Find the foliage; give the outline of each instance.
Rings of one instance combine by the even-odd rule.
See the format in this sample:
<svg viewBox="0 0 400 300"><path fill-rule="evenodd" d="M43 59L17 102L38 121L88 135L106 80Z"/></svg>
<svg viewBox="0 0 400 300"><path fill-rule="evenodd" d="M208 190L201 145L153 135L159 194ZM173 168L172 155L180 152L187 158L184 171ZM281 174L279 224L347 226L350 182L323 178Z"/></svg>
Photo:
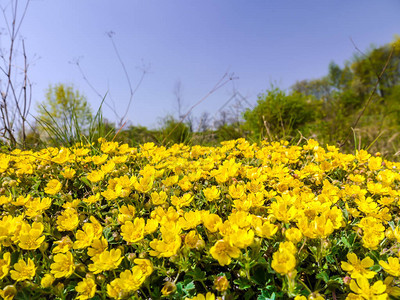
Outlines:
<svg viewBox="0 0 400 300"><path fill-rule="evenodd" d="M85 97L73 89L73 87L62 84L59 84L54 86L50 86L46 95L46 99L41 103L37 107L38 114L36 118L41 135L49 139L55 139L55 134L58 140L69 145L71 145L79 139L82 134L88 134L92 123L93 117L91 109Z"/></svg>
<svg viewBox="0 0 400 300"><path fill-rule="evenodd" d="M400 165L369 154L362 150L353 155L345 155L332 146L324 148L312 139L301 146L288 146L288 142L252 144L243 139L224 142L218 147L187 146L177 143L168 148L148 143L135 148L101 139L98 146L78 144L68 148L48 148L38 151L15 151L0 154L0 207L2 214L0 221L0 296L7 299L161 299L296 299L386 299L400 296L399 275L400 221L399 217Z"/></svg>
<svg viewBox="0 0 400 300"><path fill-rule="evenodd" d="M256 107L252 110L248 109L244 114L245 123L244 125L246 129L250 130L252 136L262 138L266 137L272 140L278 140L281 138L289 138L296 134L306 123L311 122L315 120L318 103L311 98L299 93L293 93L288 95L284 92L278 89L273 89L259 96Z"/></svg>
<svg viewBox="0 0 400 300"><path fill-rule="evenodd" d="M162 121L163 123L159 131L159 143L167 145L178 143L186 143L190 142L191 138L191 133L190 127L186 124L182 122L176 120L171 116L166 116Z"/></svg>

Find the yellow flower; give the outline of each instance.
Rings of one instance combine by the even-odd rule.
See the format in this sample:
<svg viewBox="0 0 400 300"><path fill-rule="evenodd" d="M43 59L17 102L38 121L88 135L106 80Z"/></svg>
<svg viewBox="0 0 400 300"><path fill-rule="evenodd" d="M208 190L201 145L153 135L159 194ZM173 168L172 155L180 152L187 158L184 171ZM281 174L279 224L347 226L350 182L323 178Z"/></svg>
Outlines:
<svg viewBox="0 0 400 300"><path fill-rule="evenodd" d="M206 295L201 294L197 294L194 298L187 298L184 300L214 300L216 299L214 294L210 292L207 292Z"/></svg>
<svg viewBox="0 0 400 300"><path fill-rule="evenodd" d="M222 223L222 219L216 214L203 214L203 223L207 230L213 233L218 231L219 227Z"/></svg>
<svg viewBox="0 0 400 300"><path fill-rule="evenodd" d="M7 252L3 254L3 258L1 259L0 260L0 279L2 279L8 274L10 266L10 254L11 253Z"/></svg>
<svg viewBox="0 0 400 300"><path fill-rule="evenodd" d="M182 241L180 236L173 230L171 231L164 227L163 226L160 230L162 234L162 240L155 239L150 242L149 246L155 250L150 250L149 253L151 256L166 257L170 257L176 254L178 251L181 245Z"/></svg>
<svg viewBox="0 0 400 300"><path fill-rule="evenodd" d="M154 179L152 176L148 176L146 177L142 177L138 182L137 179L134 183L134 186L136 190L142 193L147 193L152 189L154 181Z"/></svg>
<svg viewBox="0 0 400 300"><path fill-rule="evenodd" d="M144 276L148 277L153 271L153 266L150 260L146 259L142 259L138 258L136 259L134 259L134 263L140 268Z"/></svg>
<svg viewBox="0 0 400 300"><path fill-rule="evenodd" d="M92 160L95 165L100 165L102 164L107 160L108 156L107 154L104 154L100 156L96 155L92 157Z"/></svg>
<svg viewBox="0 0 400 300"><path fill-rule="evenodd" d="M22 249L27 250L33 250L39 248L45 238L45 236L41 236L44 228L43 224L38 222L34 222L31 227L29 224L25 223L22 224L21 229L19 233L19 242L18 246Z"/></svg>
<svg viewBox="0 0 400 300"><path fill-rule="evenodd" d="M95 237L94 226L92 223L85 223L83 226L83 230L78 230L76 233L76 240L74 243L73 248L76 249L81 249L86 248L90 246Z"/></svg>
<svg viewBox="0 0 400 300"><path fill-rule="evenodd" d="M286 230L285 235L286 238L290 241L294 243L296 243L300 242L303 236L300 230L296 228L293 227Z"/></svg>
<svg viewBox="0 0 400 300"><path fill-rule="evenodd" d="M210 253L214 259L218 260L218 261L221 266L228 265L231 263L231 258L238 258L241 253L240 249L236 247L232 246L227 242L223 240L220 240L216 242L216 244L210 249Z"/></svg>
<svg viewBox="0 0 400 300"><path fill-rule="evenodd" d="M385 277L384 283L386 286L386 293L387 293L391 296L392 296L397 299L400 297L400 288L395 286L394 279L394 278L390 276L386 278Z"/></svg>
<svg viewBox="0 0 400 300"><path fill-rule="evenodd" d="M144 238L145 220L142 218L135 218L134 222L128 221L124 223L125 224L121 226L121 235L126 242L130 243L134 243L139 241L143 239Z"/></svg>
<svg viewBox="0 0 400 300"><path fill-rule="evenodd" d="M20 259L17 263L13 265L14 269L10 271L11 277L13 280L18 281L28 280L32 280L35 274L36 270L36 268L33 261L29 258L28 259L27 264L24 260Z"/></svg>
<svg viewBox="0 0 400 300"><path fill-rule="evenodd" d="M54 244L58 245L51 251L54 253L65 253L69 251L73 247L73 243L69 236L65 236L59 241L54 242Z"/></svg>
<svg viewBox="0 0 400 300"><path fill-rule="evenodd" d="M87 253L88 255L92 257L96 255L98 255L105 251L108 247L108 243L106 239L103 237L99 238L101 239L94 239L90 247L88 248Z"/></svg>
<svg viewBox="0 0 400 300"><path fill-rule="evenodd" d="M55 278L59 278L64 277L68 278L71 274L72 275L75 269L74 260L71 252L67 252L66 254L60 253L54 256L54 261L55 262L50 265L51 271Z"/></svg>
<svg viewBox="0 0 400 300"><path fill-rule="evenodd" d="M393 276L398 277L400 276L400 267L399 258L395 257L389 257L388 259L388 263L384 261L380 260L379 263L387 273Z"/></svg>
<svg viewBox="0 0 400 300"><path fill-rule="evenodd" d="M192 188L192 184L188 176L184 176L178 183L179 187L183 190L181 191L187 191L191 189Z"/></svg>
<svg viewBox="0 0 400 300"><path fill-rule="evenodd" d="M88 265L90 271L96 274L106 271L116 269L122 261L123 257L121 257L121 250L119 249L112 249L109 251L106 250L104 251L98 255L92 257L93 264Z"/></svg>
<svg viewBox="0 0 400 300"><path fill-rule="evenodd" d="M175 175L176 176L172 176L165 178L167 179L162 180L162 183L167 187L169 187L177 183L179 178L179 176Z"/></svg>
<svg viewBox="0 0 400 300"><path fill-rule="evenodd" d="M101 197L100 193L95 194L97 195L90 195L89 197L85 198L82 199L82 201L88 204L93 204L98 202L101 198Z"/></svg>
<svg viewBox="0 0 400 300"><path fill-rule="evenodd" d="M53 179L51 180L50 180L44 190L47 194L54 195L59 192L62 188L62 184L57 179Z"/></svg>
<svg viewBox="0 0 400 300"><path fill-rule="evenodd" d="M25 206L28 202L29 204L30 198L31 200L31 195L27 195L26 197L22 195L21 195L11 202L14 206Z"/></svg>
<svg viewBox="0 0 400 300"><path fill-rule="evenodd" d="M342 269L350 273L350 276L355 279L357 278L364 277L368 279L370 279L374 277L376 273L376 272L366 269L371 267L374 265L374 261L369 257L365 257L364 259L360 261L355 253L348 253L347 256L348 262L343 262L342 260L341 265Z"/></svg>
<svg viewBox="0 0 400 300"><path fill-rule="evenodd" d="M10 161L10 156L2 153L0 155L0 173L2 173L6 171L8 167L8 165Z"/></svg>
<svg viewBox="0 0 400 300"><path fill-rule="evenodd" d="M3 205L11 202L12 198L10 194L10 196L0 195L0 205Z"/></svg>
<svg viewBox="0 0 400 300"><path fill-rule="evenodd" d="M65 169L61 172L60 173L64 178L68 179L72 179L76 173L76 171L70 167Z"/></svg>
<svg viewBox="0 0 400 300"><path fill-rule="evenodd" d="M101 145L101 148L102 152L106 153L115 152L118 147L118 142L109 142L103 141Z"/></svg>
<svg viewBox="0 0 400 300"><path fill-rule="evenodd" d="M243 229L238 229L234 228L236 229L230 231L227 235L224 235L224 239L226 239L233 246L243 249L249 246L253 242L254 238L254 231L250 229L251 230Z"/></svg>
<svg viewBox="0 0 400 300"><path fill-rule="evenodd" d="M365 299L384 300L388 299L388 294L384 292L386 291L386 286L382 281L378 281L374 283L372 287L370 285L367 278L363 277L360 277L355 280L351 280L350 285L350 289L357 294L350 293L346 299Z"/></svg>
<svg viewBox="0 0 400 300"><path fill-rule="evenodd" d="M151 195L151 200L154 206L155 205L161 205L165 203L167 198L167 194L163 191L159 191L161 192L152 192Z"/></svg>
<svg viewBox="0 0 400 300"><path fill-rule="evenodd" d="M26 215L31 218L36 217L34 216L40 215L51 206L52 202L52 198L45 197L41 199L39 198L35 198L32 200L26 203L25 208L27 209L26 211Z"/></svg>
<svg viewBox="0 0 400 300"><path fill-rule="evenodd" d="M54 281L54 279L53 275L49 274L45 274L41 280L41 286L42 288L46 288L51 287Z"/></svg>
<svg viewBox="0 0 400 300"><path fill-rule="evenodd" d="M384 238L384 233L373 230L369 230L365 229L362 239L363 245L364 247L372 250L376 250L378 247L380 243Z"/></svg>
<svg viewBox="0 0 400 300"><path fill-rule="evenodd" d="M286 250L281 250L283 251L278 250L277 252L273 253L273 259L271 263L271 267L278 273L282 275L283 275L287 274L295 269L296 265L296 259L295 257L290 251Z"/></svg>
<svg viewBox="0 0 400 300"><path fill-rule="evenodd" d="M220 195L220 192L216 186L211 186L213 187L203 189L204 196L205 196L208 201L213 201L219 199Z"/></svg>
<svg viewBox="0 0 400 300"><path fill-rule="evenodd" d="M144 231L145 235L150 234L154 232L158 229L159 222L157 220L153 219L147 219L146 225L144 229Z"/></svg>
<svg viewBox="0 0 400 300"><path fill-rule="evenodd" d="M191 230L185 237L185 245L189 247L191 249L200 249L204 247L204 241L200 235L194 230Z"/></svg>
<svg viewBox="0 0 400 300"><path fill-rule="evenodd" d="M87 179L93 183L99 182L99 181L103 180L105 175L103 171L101 170L94 170L87 175Z"/></svg>
<svg viewBox="0 0 400 300"><path fill-rule="evenodd" d="M125 284L120 278L116 278L108 284L107 285L107 294L110 298L117 299L123 299L128 297L130 295L129 294L125 289Z"/></svg>
<svg viewBox="0 0 400 300"><path fill-rule="evenodd" d="M201 224L202 220L202 213L199 211L188 211L190 212L185 212L184 217L180 217L178 221L179 225L183 228L181 229L187 230L195 228L197 225Z"/></svg>
<svg viewBox="0 0 400 300"><path fill-rule="evenodd" d="M371 171L375 171L381 169L382 167L382 158L380 157L370 157L368 161L368 167Z"/></svg>
<svg viewBox="0 0 400 300"><path fill-rule="evenodd" d="M97 290L95 281L91 278L84 278L83 280L79 282L75 288L75 291L78 292L78 296L75 298L79 300L84 300L88 299L93 298Z"/></svg>
<svg viewBox="0 0 400 300"><path fill-rule="evenodd" d="M275 216L278 220L283 222L285 223L289 223L297 217L298 211L295 206L282 200L276 200L278 201L274 202L270 205L269 212Z"/></svg>
<svg viewBox="0 0 400 300"><path fill-rule="evenodd" d="M142 284L146 278L143 274L139 266L133 266L132 271L126 270L120 274L120 277L115 279L109 284L107 286L107 295L112 298L117 299L121 299L128 298L129 294L139 289Z"/></svg>
<svg viewBox="0 0 400 300"><path fill-rule="evenodd" d="M136 213L136 208L132 205L123 205L119 210L120 213L119 213L117 217L118 221L120 224L124 224L127 221L131 221L135 215Z"/></svg>
<svg viewBox="0 0 400 300"><path fill-rule="evenodd" d="M113 171L115 167L115 163L112 161L108 161L107 163L101 166L101 171L105 172L103 173L106 174L107 174Z"/></svg>
<svg viewBox="0 0 400 300"><path fill-rule="evenodd" d="M260 218L253 218L252 221L252 225L254 229L257 236L265 238L272 238L276 233L278 229L278 227L268 221L264 221Z"/></svg>
<svg viewBox="0 0 400 300"><path fill-rule="evenodd" d="M89 220L91 221L90 225L93 226L94 232L94 237L96 238L100 238L102 237L103 229L100 223L94 216L90 216Z"/></svg>
<svg viewBox="0 0 400 300"><path fill-rule="evenodd" d="M61 214L57 219L57 229L60 231L71 231L75 229L78 226L79 222L79 218L78 214L76 210L72 208L71 208L64 210Z"/></svg>
<svg viewBox="0 0 400 300"><path fill-rule="evenodd" d="M186 193L183 196L179 197L175 196L175 195L171 197L171 202L174 206L178 208L178 209L182 207L187 206L190 204L193 199L193 197L190 193Z"/></svg>

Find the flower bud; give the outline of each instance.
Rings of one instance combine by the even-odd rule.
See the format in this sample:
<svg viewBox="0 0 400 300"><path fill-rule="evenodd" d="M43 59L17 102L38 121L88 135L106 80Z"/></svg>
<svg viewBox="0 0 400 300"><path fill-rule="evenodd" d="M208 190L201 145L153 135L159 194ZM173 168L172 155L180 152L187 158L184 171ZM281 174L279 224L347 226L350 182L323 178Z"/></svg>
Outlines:
<svg viewBox="0 0 400 300"><path fill-rule="evenodd" d="M97 275L96 279L100 284L104 282L105 282L106 278L103 274L98 274L100 275Z"/></svg>
<svg viewBox="0 0 400 300"><path fill-rule="evenodd" d="M175 283L169 281L165 283L164 286L161 291L164 296L167 296L173 294L176 290L177 289Z"/></svg>
<svg viewBox="0 0 400 300"><path fill-rule="evenodd" d="M64 284L60 282L61 283L58 283L55 287L55 291L57 295L62 296L63 296L64 292Z"/></svg>
<svg viewBox="0 0 400 300"><path fill-rule="evenodd" d="M43 278L41 280L41 286L42 288L46 288L51 287L54 281L54 279L53 275L49 274L45 274Z"/></svg>
<svg viewBox="0 0 400 300"><path fill-rule="evenodd" d="M351 277L349 276L345 276L343 279L344 284L349 284L351 280Z"/></svg>
<svg viewBox="0 0 400 300"><path fill-rule="evenodd" d="M47 242L44 242L40 245L39 250L43 253L48 249L49 245Z"/></svg>
<svg viewBox="0 0 400 300"><path fill-rule="evenodd" d="M226 291L227 290L229 286L229 282L225 276L218 276L214 281L214 286L217 291L222 292Z"/></svg>
<svg viewBox="0 0 400 300"><path fill-rule="evenodd" d="M14 285L9 285L3 288L3 290L4 294L2 295L4 298L5 299L11 299L17 294L17 290Z"/></svg>
<svg viewBox="0 0 400 300"><path fill-rule="evenodd" d="M135 253L128 253L127 256L128 261L132 263L133 263L134 259L135 259L137 258Z"/></svg>

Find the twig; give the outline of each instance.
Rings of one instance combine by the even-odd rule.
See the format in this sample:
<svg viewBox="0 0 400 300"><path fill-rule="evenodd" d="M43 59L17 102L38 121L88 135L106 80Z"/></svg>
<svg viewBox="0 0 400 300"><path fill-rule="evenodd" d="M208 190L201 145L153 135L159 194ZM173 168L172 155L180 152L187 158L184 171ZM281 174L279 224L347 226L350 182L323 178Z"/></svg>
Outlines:
<svg viewBox="0 0 400 300"><path fill-rule="evenodd" d="M29 113L31 102L32 90L32 86L29 81L28 74L28 65L24 40L22 40L24 66L22 84L18 84L15 79L14 71L18 70L15 61L15 57L17 52L16 45L16 38L18 37L21 26L26 15L30 0L26 0L25 5L20 16L18 14L19 0L9 1L9 3L6 7L0 6L9 36L10 42L8 49L8 58L2 51L0 56L4 64L0 69L6 78L5 89L1 91L1 102L0 106L2 127L1 129L3 137L9 141L11 147L17 146L17 139L14 133L14 129L17 123L21 125L22 143L25 148L26 134L26 123L32 128L27 119ZM10 13L11 19L8 18L7 6L10 6ZM29 87L29 93L27 90Z"/></svg>
<svg viewBox="0 0 400 300"><path fill-rule="evenodd" d="M229 82L235 79L234 74L230 74L229 77L227 73L225 73L221 78L209 92L189 109L185 115L179 120L175 126L169 133L162 141L162 144L164 144L166 140L177 128L184 121L187 116L189 116L193 109L204 101L211 95L216 91L225 85Z"/></svg>
<svg viewBox="0 0 400 300"><path fill-rule="evenodd" d="M387 60L383 68L378 76L376 83L367 101L362 110L358 116L352 127L352 129L355 129L358 124L358 123L372 99L374 94L375 94L381 80L381 79L385 72L388 66L394 51L394 48L392 47L391 51ZM346 142L347 142L351 134L350 131L349 133L345 139L339 146L339 147L343 147Z"/></svg>
<svg viewBox="0 0 400 300"><path fill-rule="evenodd" d="M133 90L132 85L132 84L128 73L124 62L122 59L114 41L113 37L115 33L111 31L106 34L108 35L110 39L117 57L123 69L129 88L130 91L130 95L128 105L123 116L122 117L119 121L119 127L123 123L129 111L133 98L141 84L144 79L144 78L147 73L147 71L144 67L141 77L138 82L135 88Z"/></svg>

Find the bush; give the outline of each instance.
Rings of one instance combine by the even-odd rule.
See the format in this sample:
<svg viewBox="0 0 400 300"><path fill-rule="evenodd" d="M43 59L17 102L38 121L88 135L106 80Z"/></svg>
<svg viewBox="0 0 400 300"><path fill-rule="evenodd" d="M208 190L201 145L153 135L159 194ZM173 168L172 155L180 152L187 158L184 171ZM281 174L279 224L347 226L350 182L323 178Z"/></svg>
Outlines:
<svg viewBox="0 0 400 300"><path fill-rule="evenodd" d="M258 138L262 138L266 137L272 140L286 139L296 135L299 129L301 132L302 126L315 120L319 109L319 101L313 100L312 97L305 96L299 93L294 93L287 95L281 90L276 89L268 91L264 94L259 96L256 107L252 110L248 109L244 114L245 124L245 128L251 132L251 136Z"/></svg>

